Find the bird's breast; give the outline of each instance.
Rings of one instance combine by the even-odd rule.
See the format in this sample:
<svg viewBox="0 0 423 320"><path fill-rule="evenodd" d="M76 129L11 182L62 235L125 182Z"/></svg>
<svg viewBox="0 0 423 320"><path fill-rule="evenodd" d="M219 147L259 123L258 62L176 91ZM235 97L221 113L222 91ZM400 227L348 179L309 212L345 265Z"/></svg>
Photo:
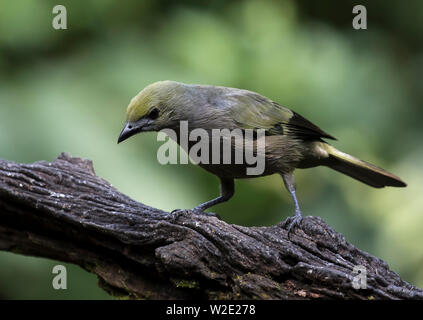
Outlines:
<svg viewBox="0 0 423 320"><path fill-rule="evenodd" d="M226 131L225 133L210 130L191 130L186 134L177 134L177 142L185 151L189 156L191 161L208 171L220 177L243 178L251 178L255 176L264 176L279 172L285 172L292 171L301 159L302 154L297 143L284 136L264 136L246 137L242 130L236 132Z"/></svg>

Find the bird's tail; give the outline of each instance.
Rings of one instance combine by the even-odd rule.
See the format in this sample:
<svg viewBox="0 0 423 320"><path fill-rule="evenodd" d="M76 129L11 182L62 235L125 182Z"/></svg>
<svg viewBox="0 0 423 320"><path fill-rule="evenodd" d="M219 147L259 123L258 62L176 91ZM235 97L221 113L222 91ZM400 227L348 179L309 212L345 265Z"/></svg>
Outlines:
<svg viewBox="0 0 423 320"><path fill-rule="evenodd" d="M329 156L327 164L330 168L347 175L366 184L376 188L382 188L386 186L401 187L408 186L400 178L380 168L338 150L334 147L326 143L324 149L328 152Z"/></svg>

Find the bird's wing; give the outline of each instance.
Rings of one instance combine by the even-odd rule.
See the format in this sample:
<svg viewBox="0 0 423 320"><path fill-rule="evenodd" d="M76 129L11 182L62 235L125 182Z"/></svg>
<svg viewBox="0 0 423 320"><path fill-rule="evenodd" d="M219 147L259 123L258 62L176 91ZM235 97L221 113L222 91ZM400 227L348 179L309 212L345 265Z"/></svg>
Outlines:
<svg viewBox="0 0 423 320"><path fill-rule="evenodd" d="M231 101L230 112L237 126L244 129L266 129L266 135L282 135L287 134L305 140L319 140L322 138L336 139L305 118L295 112L272 101L258 94L248 91L242 91L242 92L231 94L227 97Z"/></svg>

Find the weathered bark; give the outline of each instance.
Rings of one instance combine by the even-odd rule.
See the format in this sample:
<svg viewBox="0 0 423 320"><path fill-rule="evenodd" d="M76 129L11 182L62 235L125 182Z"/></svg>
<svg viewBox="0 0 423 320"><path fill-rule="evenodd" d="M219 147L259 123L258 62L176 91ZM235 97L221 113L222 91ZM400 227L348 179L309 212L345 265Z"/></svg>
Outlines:
<svg viewBox="0 0 423 320"><path fill-rule="evenodd" d="M347 299L423 299L423 291L405 282L382 261L354 247L318 217L305 217L300 228L294 230L288 239L284 223L270 227L246 227L228 224L216 218L187 211L174 215L141 204L120 193L107 182L95 175L91 161L71 157L64 153L51 163L42 161L31 164L21 164L0 160L0 249L17 253L50 258L76 264L98 276L100 286L113 295L124 295L134 298L175 299L207 298L212 299L311 299L324 298ZM351 283L355 274L352 268L359 265L365 266L367 274L367 289L354 289Z"/></svg>

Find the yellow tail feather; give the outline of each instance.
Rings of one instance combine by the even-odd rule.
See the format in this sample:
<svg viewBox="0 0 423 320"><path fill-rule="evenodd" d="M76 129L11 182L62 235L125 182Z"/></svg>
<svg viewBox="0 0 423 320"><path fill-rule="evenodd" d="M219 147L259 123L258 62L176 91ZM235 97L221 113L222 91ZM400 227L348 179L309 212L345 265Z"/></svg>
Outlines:
<svg viewBox="0 0 423 320"><path fill-rule="evenodd" d="M328 144L326 144L324 149L328 152L329 156L327 165L331 168L369 185L376 188L382 188L386 186L401 187L408 186L400 178L382 169L362 160L340 151Z"/></svg>

